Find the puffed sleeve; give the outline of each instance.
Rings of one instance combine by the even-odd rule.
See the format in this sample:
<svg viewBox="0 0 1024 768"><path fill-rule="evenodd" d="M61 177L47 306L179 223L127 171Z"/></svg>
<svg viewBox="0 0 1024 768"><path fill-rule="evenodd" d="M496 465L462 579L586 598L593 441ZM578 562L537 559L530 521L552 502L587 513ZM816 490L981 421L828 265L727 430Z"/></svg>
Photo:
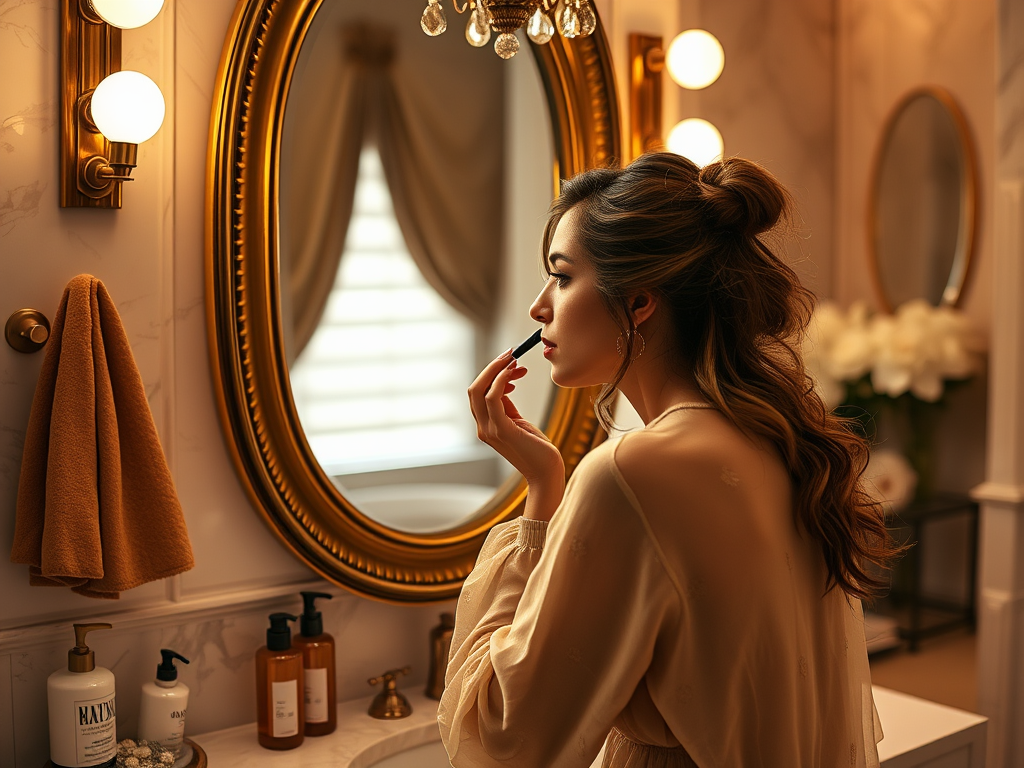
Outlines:
<svg viewBox="0 0 1024 768"><path fill-rule="evenodd" d="M658 638L679 620L680 601L637 504L614 468L611 451L602 446L588 455L569 481L562 503L550 524L521 518L496 527L490 534L460 596L445 688L438 715L442 738L453 766L528 768L591 765L615 719L626 706L657 652Z"/></svg>

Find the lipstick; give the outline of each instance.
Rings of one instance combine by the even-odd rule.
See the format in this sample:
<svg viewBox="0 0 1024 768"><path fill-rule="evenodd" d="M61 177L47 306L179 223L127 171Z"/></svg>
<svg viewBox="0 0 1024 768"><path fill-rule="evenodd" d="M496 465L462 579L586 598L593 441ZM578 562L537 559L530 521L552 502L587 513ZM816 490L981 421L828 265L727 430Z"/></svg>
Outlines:
<svg viewBox="0 0 1024 768"><path fill-rule="evenodd" d="M541 329L537 329L530 337L515 348L512 353L512 358L517 359L541 342Z"/></svg>

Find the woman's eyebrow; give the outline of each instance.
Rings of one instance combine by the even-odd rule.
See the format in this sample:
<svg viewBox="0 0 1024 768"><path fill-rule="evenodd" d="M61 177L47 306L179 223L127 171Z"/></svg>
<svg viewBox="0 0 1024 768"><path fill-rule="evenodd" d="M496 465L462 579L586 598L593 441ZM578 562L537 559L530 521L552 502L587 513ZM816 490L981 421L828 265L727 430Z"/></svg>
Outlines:
<svg viewBox="0 0 1024 768"><path fill-rule="evenodd" d="M552 267L554 267L556 261L561 260L565 262L570 265L572 265L573 261L563 254L559 253L553 253L549 255L548 260Z"/></svg>

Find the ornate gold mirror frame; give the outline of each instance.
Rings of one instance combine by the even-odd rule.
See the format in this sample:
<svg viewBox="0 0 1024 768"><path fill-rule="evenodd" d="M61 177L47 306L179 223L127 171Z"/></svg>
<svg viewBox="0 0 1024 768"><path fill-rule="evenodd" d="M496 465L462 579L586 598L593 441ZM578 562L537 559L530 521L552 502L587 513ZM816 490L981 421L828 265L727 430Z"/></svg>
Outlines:
<svg viewBox="0 0 1024 768"><path fill-rule="evenodd" d="M961 216L955 254L940 304L956 307L961 302L968 279L976 245L979 198L978 163L970 128L965 115L950 92L937 86L924 86L911 90L898 100L885 120L875 153L867 212L867 224L870 268L876 296L883 310L892 314L896 308L887 293L883 276L880 220L879 211L886 151L900 119L911 104L922 97L931 98L944 109L957 135L963 175L960 193Z"/></svg>
<svg viewBox="0 0 1024 768"><path fill-rule="evenodd" d="M285 104L300 48L322 0L240 0L225 44L214 96L206 196L206 253L207 317L212 372L224 434L238 473L253 504L279 540L322 577L358 593L392 602L429 602L455 598L491 525L521 514L526 489L523 482L509 482L473 522L440 534L416 535L388 529L360 513L332 483L313 456L296 415L285 361L278 279L280 153ZM619 114L609 47L600 26L593 36L567 41L557 36L546 46L529 45L537 59L551 112L556 152L555 181L587 168L612 164L620 153ZM591 390L557 390L545 430L564 455L568 473L603 436L592 411Z"/></svg>

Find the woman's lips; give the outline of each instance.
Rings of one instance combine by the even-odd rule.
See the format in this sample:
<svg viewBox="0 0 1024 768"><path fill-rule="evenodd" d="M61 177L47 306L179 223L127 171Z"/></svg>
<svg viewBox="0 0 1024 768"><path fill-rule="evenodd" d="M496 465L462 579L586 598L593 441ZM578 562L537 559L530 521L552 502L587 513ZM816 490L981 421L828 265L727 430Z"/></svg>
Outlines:
<svg viewBox="0 0 1024 768"><path fill-rule="evenodd" d="M546 339L542 338L541 340L544 346L543 354L545 358L549 357L556 345Z"/></svg>

